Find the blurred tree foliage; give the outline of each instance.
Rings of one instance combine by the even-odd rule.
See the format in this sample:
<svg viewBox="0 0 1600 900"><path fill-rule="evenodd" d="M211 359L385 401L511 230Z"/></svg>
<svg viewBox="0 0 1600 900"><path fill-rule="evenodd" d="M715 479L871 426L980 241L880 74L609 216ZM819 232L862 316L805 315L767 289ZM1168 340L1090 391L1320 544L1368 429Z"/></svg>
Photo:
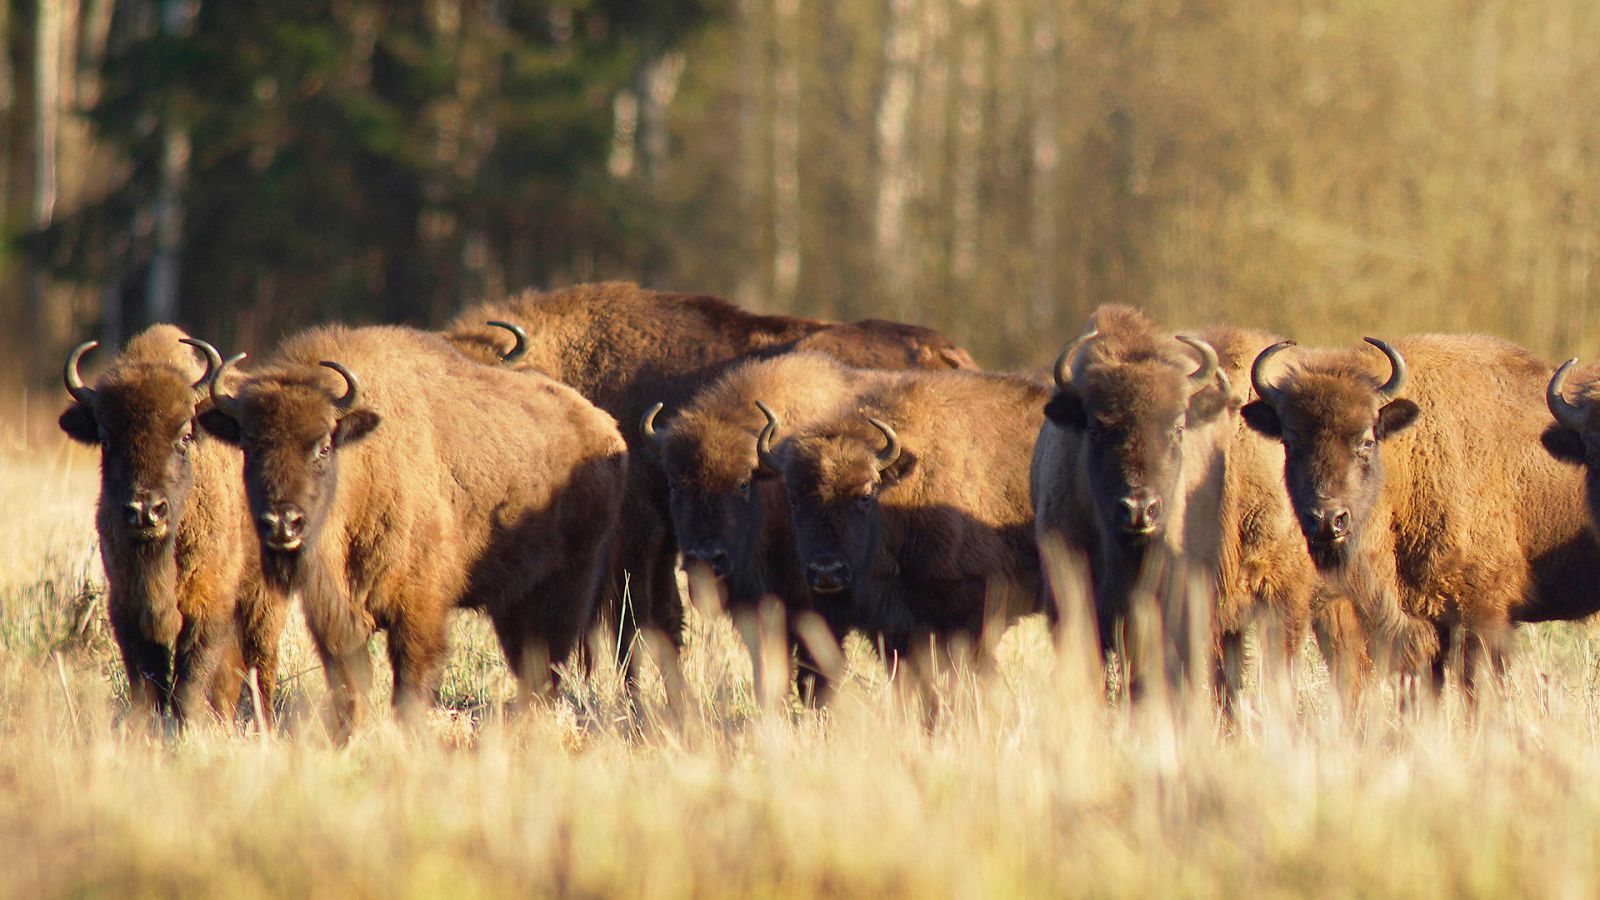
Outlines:
<svg viewBox="0 0 1600 900"><path fill-rule="evenodd" d="M1321 342L1431 329L1498 332L1549 356L1600 353L1590 318L1600 286L1600 5L1590 0L1293 0L873 0L833 3L792 0L580 0L576 2L301 0L12 0L0 3L5 225L18 242L0 284L4 331L44 375L78 334L124 335L154 315L170 315L220 342L258 352L291 328L326 319L433 323L486 294L600 277L634 278L654 287L720 292L752 307L843 317L892 316L940 326L991 365L1046 361L1098 302L1137 302L1175 326L1229 318Z"/></svg>
<svg viewBox="0 0 1600 900"><path fill-rule="evenodd" d="M118 2L98 101L86 110L98 141L111 148L126 172L100 196L58 217L23 243L32 257L60 278L114 285L107 317L133 328L168 314L210 335L255 343L302 324L330 318L433 323L488 292L637 267L647 254L650 232L625 183L607 176L615 99L712 12L707 0L524 2L312 0L176 3ZM163 191L177 200L180 223L176 301L159 295L149 267L161 253ZM176 153L167 135L179 133Z"/></svg>

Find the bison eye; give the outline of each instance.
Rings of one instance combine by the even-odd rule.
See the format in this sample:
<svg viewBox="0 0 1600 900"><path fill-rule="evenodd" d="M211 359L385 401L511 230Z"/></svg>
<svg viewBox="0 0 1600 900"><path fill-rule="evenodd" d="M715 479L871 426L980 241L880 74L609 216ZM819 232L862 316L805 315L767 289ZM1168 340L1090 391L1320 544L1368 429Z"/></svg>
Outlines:
<svg viewBox="0 0 1600 900"><path fill-rule="evenodd" d="M193 432L185 432L178 440L176 446L176 452L181 455L186 455L193 442Z"/></svg>
<svg viewBox="0 0 1600 900"><path fill-rule="evenodd" d="M864 511L870 509L874 498L870 495L863 495L856 498L855 503L856 509Z"/></svg>
<svg viewBox="0 0 1600 900"><path fill-rule="evenodd" d="M319 459L326 459L331 455L332 447L331 441L325 441L318 446L315 456Z"/></svg>
<svg viewBox="0 0 1600 900"><path fill-rule="evenodd" d="M1358 456L1363 459L1368 459L1374 451L1377 442L1372 438L1365 438L1360 442L1357 452Z"/></svg>
<svg viewBox="0 0 1600 900"><path fill-rule="evenodd" d="M748 496L751 486L751 482L747 479L739 481L736 487L741 496Z"/></svg>

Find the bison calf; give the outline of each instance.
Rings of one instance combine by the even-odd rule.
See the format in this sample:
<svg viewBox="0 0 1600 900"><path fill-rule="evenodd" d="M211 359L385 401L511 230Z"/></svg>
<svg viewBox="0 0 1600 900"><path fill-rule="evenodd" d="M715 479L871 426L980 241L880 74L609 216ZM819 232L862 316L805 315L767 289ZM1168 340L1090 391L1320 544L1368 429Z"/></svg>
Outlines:
<svg viewBox="0 0 1600 900"><path fill-rule="evenodd" d="M625 448L614 422L570 389L548 378L480 365L459 354L442 337L408 329L323 327L294 336L233 392L214 389L215 409L201 418L208 431L243 447L246 493L259 537L262 563L269 584L300 593L309 626L323 660L343 736L360 722L371 673L366 639L376 629L386 630L394 675L394 703L402 713L414 712L434 699L445 657L447 614L455 606L484 609L524 690L547 683L589 620L605 551L615 527L626 476Z"/></svg>
<svg viewBox="0 0 1600 900"><path fill-rule="evenodd" d="M1321 572L1351 598L1377 648L1408 672L1431 664L1435 686L1441 685L1451 630L1463 628L1463 681L1471 688L1475 668L1486 651L1497 665L1503 658L1511 623L1585 617L1600 608L1600 555L1584 521L1581 473L1550 458L1539 443L1549 420L1541 407L1550 368L1524 349L1495 338L1465 335L1425 335L1388 342L1367 338L1380 353L1350 349L1292 351L1286 341L1263 350L1251 368L1258 399L1242 410L1251 428L1282 441L1285 449L1284 479L1310 557ZM1274 376L1267 370L1275 358L1292 359L1294 365Z"/></svg>
<svg viewBox="0 0 1600 900"><path fill-rule="evenodd" d="M263 598L242 488L240 454L226 443L205 439L195 419L210 406L208 388L223 366L217 350L170 325L157 325L134 337L90 388L83 383L77 365L96 342L80 344L64 363L64 380L74 402L60 417L60 427L73 439L101 450L101 486L96 524L108 582L111 625L125 664L133 707L150 711L174 711L187 720L202 712L206 704L224 720L232 718L239 695L244 666L256 668L264 707L256 712L263 722L270 718L276 667L276 645L282 619ZM185 344L203 351L207 362L202 372Z"/></svg>
<svg viewBox="0 0 1600 900"><path fill-rule="evenodd" d="M876 372L840 413L786 435L776 449L765 451L769 466L781 472L790 505L797 552L808 584L814 592L849 595L855 619L892 651L902 653L932 637L945 645L960 635L982 640L987 623L1039 609L1040 570L1027 487L1029 453L1049 388L1032 378L1009 374ZM776 426L769 425L760 447L771 447Z"/></svg>

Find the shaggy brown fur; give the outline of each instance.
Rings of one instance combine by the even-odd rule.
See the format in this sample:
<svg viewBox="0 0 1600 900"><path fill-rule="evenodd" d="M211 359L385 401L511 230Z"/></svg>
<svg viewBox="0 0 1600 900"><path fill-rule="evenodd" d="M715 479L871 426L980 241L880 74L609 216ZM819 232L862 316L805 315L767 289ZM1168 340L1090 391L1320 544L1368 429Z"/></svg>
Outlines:
<svg viewBox="0 0 1600 900"><path fill-rule="evenodd" d="M1497 664L1508 646L1508 628L1515 622L1582 618L1600 609L1600 549L1585 525L1581 472L1552 459L1539 444L1549 420L1542 401L1551 368L1522 348L1496 338L1467 335L1421 335L1392 342L1410 367L1410 378L1396 399L1386 401L1376 391L1391 369L1375 349L1286 350L1263 374L1278 396L1249 405L1244 412L1252 427L1283 439L1289 451L1284 478L1318 568L1353 599L1362 621L1380 649L1392 649L1394 662L1409 671L1430 663L1439 684L1451 629L1464 628L1463 678L1470 687L1475 666L1486 649ZM1310 515L1336 508L1349 512L1350 530L1342 541L1322 537Z"/></svg>
<svg viewBox="0 0 1600 900"><path fill-rule="evenodd" d="M959 634L983 641L986 624L1040 609L1040 570L1027 487L1028 455L1049 391L1043 382L1016 374L951 373L878 373L842 412L784 437L776 452L790 500L798 553L814 590L849 590L856 620L898 653L935 636L944 647ZM897 431L899 456L884 468L877 455L886 450L886 438L868 419L877 418Z"/></svg>
<svg viewBox="0 0 1600 900"><path fill-rule="evenodd" d="M490 617L512 669L527 690L549 684L586 625L626 484L626 449L613 421L571 389L546 377L478 365L437 335L394 327L350 328L316 328L289 339L202 422L225 439L243 441L247 494L261 536L263 564L269 580L300 592L310 628L322 655L343 733L359 724L371 673L366 641L374 629L386 629L395 678L394 701L404 715L427 705L436 694L446 651L446 615L453 606L481 609ZM343 364L361 380L354 407L341 410L335 402L347 389L341 376L318 364L327 359Z"/></svg>
<svg viewBox="0 0 1600 900"><path fill-rule="evenodd" d="M670 413L688 403L694 394L740 360L776 356L797 349L820 349L849 364L902 368L971 366L971 359L936 331L874 320L844 326L813 319L749 313L713 296L649 291L627 283L586 284L550 293L530 292L470 309L457 318L446 334L465 353L484 362L494 362L509 344L505 331L484 324L495 319L524 327L530 338L527 354L513 365L539 370L571 386L617 419L633 453L629 496L603 606L606 619L621 630L620 652L630 654L634 626L659 629L677 643L682 639L683 609L675 578L676 556L668 507L667 482L658 460L645 449L636 424L651 405L662 402ZM624 584L631 616L620 614Z"/></svg>
<svg viewBox="0 0 1600 900"><path fill-rule="evenodd" d="M751 614L765 596L776 595L790 611L818 611L837 635L848 628L847 611L811 593L796 558L786 496L781 480L760 467L756 442L767 421L755 404L763 401L786 429L796 429L837 410L871 374L842 364L831 356L814 352L798 352L739 365L696 396L689 405L657 429L658 453L670 485L669 505L675 533L688 567L699 566L721 580L728 608L735 617ZM800 652L802 679L814 671L803 646L791 632L791 650ZM760 679L760 654L751 649Z"/></svg>
<svg viewBox="0 0 1600 900"><path fill-rule="evenodd" d="M136 708L176 712L189 720L209 706L223 720L232 720L246 666L256 668L263 701L262 721L269 720L276 673L276 646L282 619L263 598L241 483L241 456L235 448L205 437L195 425L196 414L209 408L209 394L191 386L205 372L177 327L159 324L134 337L95 381L93 404L74 402L61 416L60 425L71 438L101 449L101 489L96 522L109 588L109 613L130 682L130 696ZM129 503L166 504L166 521L155 525L129 518Z"/></svg>
<svg viewBox="0 0 1600 900"><path fill-rule="evenodd" d="M1095 312L1090 325L1100 333L1076 353L1070 381L1056 389L1035 447L1030 485L1039 540L1057 536L1089 560L1102 646L1137 649L1122 638L1133 590L1144 582L1156 588L1172 646L1181 648L1187 610L1183 597L1196 577L1208 583L1218 684L1231 707L1240 683L1243 633L1250 622L1269 610L1282 628L1283 650L1278 662L1287 664L1305 636L1317 577L1296 536L1293 515L1281 486L1282 448L1245 427L1237 410L1249 399L1249 368L1257 352L1277 340L1265 334L1226 326L1193 333L1217 353L1219 370L1205 385L1190 384L1191 375L1203 368L1200 354L1134 308L1108 305ZM1359 635L1346 635L1326 600L1318 600L1317 636L1332 663L1363 652ZM1148 515L1130 519L1137 500L1154 507Z"/></svg>

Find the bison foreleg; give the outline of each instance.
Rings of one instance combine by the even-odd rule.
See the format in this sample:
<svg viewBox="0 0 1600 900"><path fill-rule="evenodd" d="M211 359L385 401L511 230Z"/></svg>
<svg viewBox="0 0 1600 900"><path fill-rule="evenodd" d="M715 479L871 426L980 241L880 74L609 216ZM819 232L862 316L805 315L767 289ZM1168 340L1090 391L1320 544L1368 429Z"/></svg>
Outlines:
<svg viewBox="0 0 1600 900"><path fill-rule="evenodd" d="M166 645L149 639L141 626L139 615L112 604L111 621L114 636L121 651L129 683L129 699L132 710L149 715L161 715L168 711L172 697L172 650Z"/></svg>
<svg viewBox="0 0 1600 900"><path fill-rule="evenodd" d="M242 675L237 629L232 617L209 616L186 620L178 638L175 655L176 671L174 692L177 710L183 721L196 721L210 709L224 722L231 722L237 705Z"/></svg>
<svg viewBox="0 0 1600 900"><path fill-rule="evenodd" d="M372 680L372 664L365 640L353 641L339 648L331 648L319 640L318 651L323 663L329 687L329 701L332 718L331 731L337 743L345 743L364 720L366 703Z"/></svg>
<svg viewBox="0 0 1600 900"><path fill-rule="evenodd" d="M288 608L288 603L268 596L263 592L246 591L239 604L240 629L243 646L243 662L246 669L255 669L256 683L260 698L260 708L253 711L256 720L264 726L271 726L274 719L278 664L278 647Z"/></svg>
<svg viewBox="0 0 1600 900"><path fill-rule="evenodd" d="M447 652L447 613L443 608L435 609L420 603L400 605L407 612L390 626L387 637L387 648L393 671L393 704L397 714L403 721L416 722L437 701Z"/></svg>

